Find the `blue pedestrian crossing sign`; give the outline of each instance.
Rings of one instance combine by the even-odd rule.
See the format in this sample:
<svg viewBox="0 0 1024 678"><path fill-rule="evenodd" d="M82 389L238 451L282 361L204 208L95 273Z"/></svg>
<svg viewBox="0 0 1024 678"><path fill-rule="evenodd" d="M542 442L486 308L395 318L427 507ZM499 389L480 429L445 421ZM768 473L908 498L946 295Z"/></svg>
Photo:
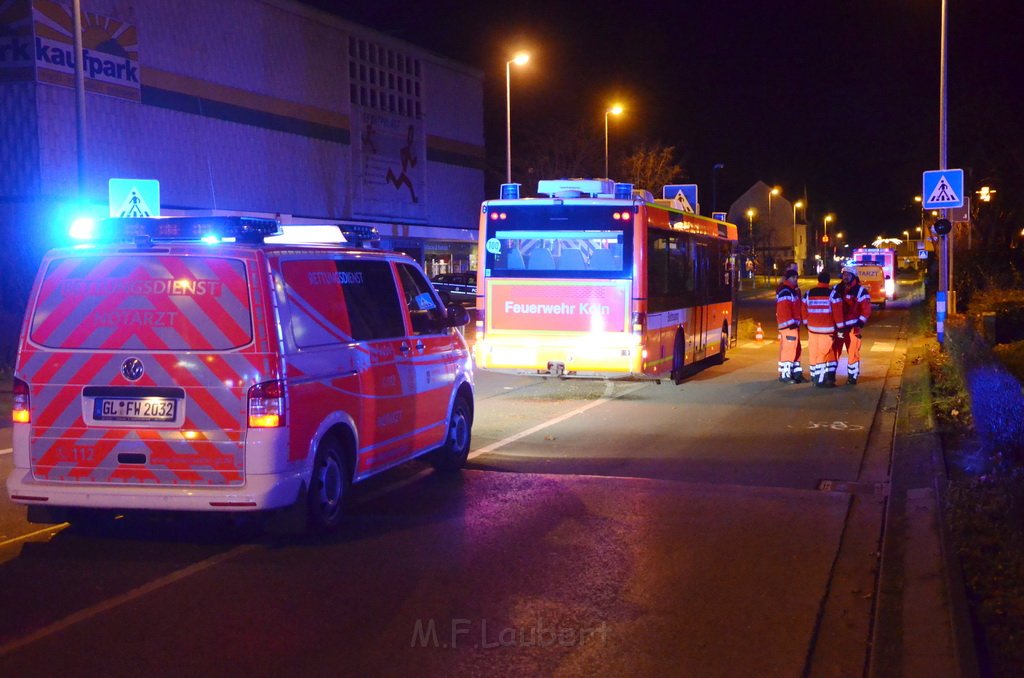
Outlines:
<svg viewBox="0 0 1024 678"><path fill-rule="evenodd" d="M960 208L964 203L964 178L962 169L948 169L940 170L924 171L923 177L922 208L927 209L937 209Z"/></svg>
<svg viewBox="0 0 1024 678"><path fill-rule="evenodd" d="M108 194L110 217L147 217L160 215L160 200L159 181L151 179L133 179L111 178L108 183Z"/></svg>
<svg viewBox="0 0 1024 678"><path fill-rule="evenodd" d="M684 185L667 185L663 186L663 199L676 201L679 208L686 212L696 213L698 205L698 188L696 184L686 184Z"/></svg>

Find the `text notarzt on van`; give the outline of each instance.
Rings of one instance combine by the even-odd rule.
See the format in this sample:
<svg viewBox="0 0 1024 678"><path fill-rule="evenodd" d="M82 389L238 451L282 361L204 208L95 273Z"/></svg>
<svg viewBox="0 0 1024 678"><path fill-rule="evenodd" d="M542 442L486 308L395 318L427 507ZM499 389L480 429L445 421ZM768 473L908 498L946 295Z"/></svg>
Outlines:
<svg viewBox="0 0 1024 678"><path fill-rule="evenodd" d="M149 509L203 511L255 511L282 509L283 515L304 515L311 528L333 528L340 523L350 484L423 454L440 470L460 469L468 456L474 410L473 368L466 342L454 328L469 321L464 308L444 305L416 262L404 255L322 242L295 244L275 221L237 217L109 219L96 224L91 243L47 252L32 290L21 336L14 381L13 469L6 484L12 501L29 506L30 520L62 520L71 511L99 509ZM370 239L364 228L355 238Z"/></svg>

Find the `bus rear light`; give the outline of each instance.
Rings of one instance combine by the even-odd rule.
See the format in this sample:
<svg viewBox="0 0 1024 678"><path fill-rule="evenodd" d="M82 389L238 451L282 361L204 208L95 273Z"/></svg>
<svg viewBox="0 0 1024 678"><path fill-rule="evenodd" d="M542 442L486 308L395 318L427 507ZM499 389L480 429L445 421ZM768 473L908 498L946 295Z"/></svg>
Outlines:
<svg viewBox="0 0 1024 678"><path fill-rule="evenodd" d="M285 402L286 390L283 381L277 380L257 384L251 387L248 392L248 427L253 428L277 428L285 425Z"/></svg>
<svg viewBox="0 0 1024 678"><path fill-rule="evenodd" d="M30 397L28 383L16 377L13 381L12 414L12 421L15 423L21 423L26 424L31 422Z"/></svg>
<svg viewBox="0 0 1024 678"><path fill-rule="evenodd" d="M632 314L631 325L633 334L638 335L642 335L644 331L645 318L645 314L641 312L636 312Z"/></svg>

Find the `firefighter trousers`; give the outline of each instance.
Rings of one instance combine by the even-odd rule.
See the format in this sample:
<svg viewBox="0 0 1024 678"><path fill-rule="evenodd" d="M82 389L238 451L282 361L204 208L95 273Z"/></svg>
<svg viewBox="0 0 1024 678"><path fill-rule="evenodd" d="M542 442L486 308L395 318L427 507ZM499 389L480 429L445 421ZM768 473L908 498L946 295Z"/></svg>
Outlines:
<svg viewBox="0 0 1024 678"><path fill-rule="evenodd" d="M862 343L861 328L853 327L845 331L843 339L837 339L835 344L837 361L844 347L847 351L848 363L848 377L854 380L858 379L860 375L860 355Z"/></svg>
<svg viewBox="0 0 1024 678"><path fill-rule="evenodd" d="M798 326L784 329L779 331L780 350L778 366L780 379L794 379L798 381L802 381L802 368L800 363L801 347Z"/></svg>
<svg viewBox="0 0 1024 678"><path fill-rule="evenodd" d="M817 384L823 384L830 381L834 382L834 378L837 361L834 346L834 334L808 332L808 345L810 365L810 373L812 381Z"/></svg>

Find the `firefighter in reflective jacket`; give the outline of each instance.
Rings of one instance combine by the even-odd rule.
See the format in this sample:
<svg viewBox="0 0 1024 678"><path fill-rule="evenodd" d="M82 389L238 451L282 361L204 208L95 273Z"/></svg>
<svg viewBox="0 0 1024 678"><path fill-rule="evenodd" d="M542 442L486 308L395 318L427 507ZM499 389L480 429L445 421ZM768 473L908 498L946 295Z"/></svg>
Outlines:
<svg viewBox="0 0 1024 678"><path fill-rule="evenodd" d="M871 313L871 302L868 290L861 284L855 269L851 267L843 267L841 282L834 287L833 294L841 300L840 312L836 316L837 336L834 349L837 361L845 345L848 358L848 385L855 385L860 375L860 351L862 343L861 331Z"/></svg>
<svg viewBox="0 0 1024 678"><path fill-rule="evenodd" d="M786 270L776 293L776 317L779 334L780 348L778 367L779 373L779 381L785 383L801 383L803 379L800 358L801 353L800 330L803 320L803 304L798 286L798 273L794 270Z"/></svg>
<svg viewBox="0 0 1024 678"><path fill-rule="evenodd" d="M827 271L822 271L818 276L818 284L806 292L803 303L804 321L808 330L808 349L810 356L810 374L813 385L819 387L827 387L834 386L834 376L837 363L833 346L836 332L835 313L834 308L839 301L833 299L832 290L829 285L831 278Z"/></svg>

